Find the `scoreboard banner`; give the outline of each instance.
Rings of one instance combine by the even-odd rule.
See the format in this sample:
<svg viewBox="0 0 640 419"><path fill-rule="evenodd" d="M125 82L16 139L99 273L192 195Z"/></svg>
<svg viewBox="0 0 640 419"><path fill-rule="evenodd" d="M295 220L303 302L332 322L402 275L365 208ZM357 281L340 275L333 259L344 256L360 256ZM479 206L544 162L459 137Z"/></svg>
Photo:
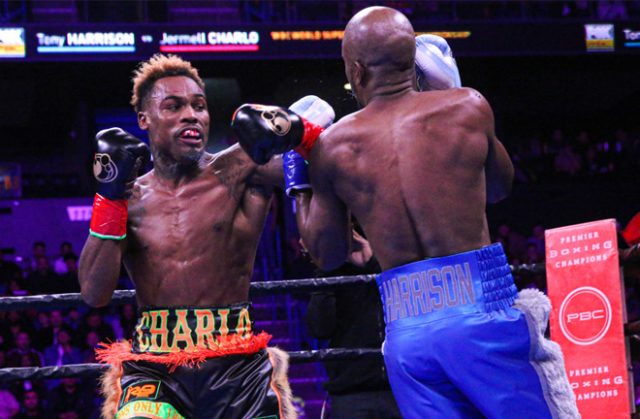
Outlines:
<svg viewBox="0 0 640 419"><path fill-rule="evenodd" d="M0 61L104 61L108 60L135 61L143 60L157 52L178 53L190 59L277 59L340 58L340 46L344 27L307 25L235 25L231 26L209 25L139 24L76 24L72 25L50 24L26 24L22 25L0 25ZM601 22L567 23L492 23L415 25L416 34L433 33L447 38L457 57L474 56L505 56L640 53L640 21L629 21L624 23Z"/></svg>
<svg viewBox="0 0 640 419"><path fill-rule="evenodd" d="M629 418L631 413L630 395L633 387L628 372L628 361L623 326L626 319L626 313L618 255L616 220L609 219L548 230L545 235L547 286L553 309L550 318L550 330L552 339L560 344L563 350L568 377L576 396L578 406L583 418Z"/></svg>

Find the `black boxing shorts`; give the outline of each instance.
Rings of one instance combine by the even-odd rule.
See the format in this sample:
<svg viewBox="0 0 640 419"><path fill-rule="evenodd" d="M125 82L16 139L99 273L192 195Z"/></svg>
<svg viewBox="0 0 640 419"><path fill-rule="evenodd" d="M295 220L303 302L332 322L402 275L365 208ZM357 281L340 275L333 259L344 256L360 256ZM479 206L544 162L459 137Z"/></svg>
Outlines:
<svg viewBox="0 0 640 419"><path fill-rule="evenodd" d="M240 304L227 307L211 308L176 307L168 308L147 307L139 310L137 323L132 341L104 344L96 351L98 360L112 366L102 379L102 388L106 399L103 408L103 417L128 418L220 418L275 419L295 417L287 378L288 358L286 352L266 346L271 336L264 332L254 335L252 329L253 322L249 310L249 304Z"/></svg>

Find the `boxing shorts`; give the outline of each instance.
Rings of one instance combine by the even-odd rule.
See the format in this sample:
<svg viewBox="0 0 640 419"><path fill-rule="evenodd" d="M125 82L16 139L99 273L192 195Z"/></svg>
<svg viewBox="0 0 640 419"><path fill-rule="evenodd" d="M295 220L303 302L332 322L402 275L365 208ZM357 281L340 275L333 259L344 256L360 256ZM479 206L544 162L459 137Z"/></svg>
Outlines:
<svg viewBox="0 0 640 419"><path fill-rule="evenodd" d="M432 417L461 418L579 418L574 395L567 378L560 346L544 337L550 306L548 298L538 290L525 290L518 294L501 244L495 244L473 251L420 261L391 269L379 275L377 281L385 315L386 335L383 352L391 387L403 416L408 419Z"/></svg>
<svg viewBox="0 0 640 419"><path fill-rule="evenodd" d="M262 418L276 419L294 417L295 413L291 404L291 393L287 379L288 357L284 351L266 347L271 336L264 332L254 335L252 329L253 323L247 303L226 307L210 308L176 307L168 308L148 307L140 309L132 341L104 344L96 351L98 360L112 366L103 377L102 386L104 395L103 416L121 419L142 417L170 419L195 418Z"/></svg>

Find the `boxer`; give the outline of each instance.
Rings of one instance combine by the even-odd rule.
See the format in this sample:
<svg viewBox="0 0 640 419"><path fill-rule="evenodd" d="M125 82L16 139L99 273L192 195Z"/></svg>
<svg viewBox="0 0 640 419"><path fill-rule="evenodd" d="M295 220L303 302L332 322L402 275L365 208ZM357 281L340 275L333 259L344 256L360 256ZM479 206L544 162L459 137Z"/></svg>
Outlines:
<svg viewBox="0 0 640 419"><path fill-rule="evenodd" d="M106 399L103 409L104 417L130 418L141 417L174 418L295 418L287 376L287 353L267 347L270 336L263 332L255 334L248 296L256 251L272 196L273 186L282 184L282 164L279 158L260 167L237 145L215 154L206 153L210 122L203 82L191 64L177 57L158 54L140 65L134 75L132 101L140 128L148 132L150 147L118 127L97 133L97 150L93 165L98 188L88 237L80 258L79 277L83 299L91 306L104 306L108 303L117 284L122 262L135 285L139 312L133 340L104 345L97 356L112 366L102 381ZM137 173L152 154L154 169L140 177Z"/></svg>
<svg viewBox="0 0 640 419"><path fill-rule="evenodd" d="M308 154L311 191L303 188L296 192L298 229L310 253L323 269L331 269L343 263L349 249L349 211L359 220L384 271L377 279L385 313L387 335L383 350L392 388L404 417L579 418L559 346L543 337L550 305L545 295L531 289L518 296L502 246L490 242L485 206L509 195L514 171L506 150L496 137L491 106L476 90L465 88L418 92L415 67L416 48L413 28L405 16L389 7L370 7L356 14L346 26L342 49L346 75L362 110L347 116L317 136ZM297 128L287 140L291 146L306 146L313 131L297 121ZM245 138L245 148L266 144L272 132L264 131L253 140Z"/></svg>

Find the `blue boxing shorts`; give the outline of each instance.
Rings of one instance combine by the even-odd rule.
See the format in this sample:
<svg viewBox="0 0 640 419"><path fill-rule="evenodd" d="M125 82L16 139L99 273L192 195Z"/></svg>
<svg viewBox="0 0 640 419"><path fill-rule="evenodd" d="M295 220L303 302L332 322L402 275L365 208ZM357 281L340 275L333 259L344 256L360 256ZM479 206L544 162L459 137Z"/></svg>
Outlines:
<svg viewBox="0 0 640 419"><path fill-rule="evenodd" d="M439 418L579 418L574 395L567 378L560 346L544 337L550 306L548 298L538 290L524 290L518 295L502 245L495 244L473 251L420 261L391 269L380 274L377 280L385 315L386 335L383 351L391 386L402 414L406 419Z"/></svg>

